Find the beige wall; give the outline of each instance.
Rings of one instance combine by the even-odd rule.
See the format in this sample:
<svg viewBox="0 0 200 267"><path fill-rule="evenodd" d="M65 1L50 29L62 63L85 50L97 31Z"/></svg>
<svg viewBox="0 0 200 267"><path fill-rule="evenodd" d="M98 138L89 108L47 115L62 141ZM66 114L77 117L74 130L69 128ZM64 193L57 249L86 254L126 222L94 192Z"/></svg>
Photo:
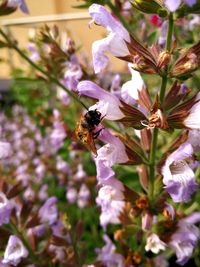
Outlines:
<svg viewBox="0 0 200 267"><path fill-rule="evenodd" d="M0 17L1 20L10 20L14 18L22 18L47 15L67 13L70 12L88 12L84 9L77 9L72 7L81 4L81 1L77 0L26 0L26 2L30 11L30 15L25 15L19 10L12 14L4 17ZM61 30L65 30L69 31L72 37L75 41L77 45L82 47L82 51L86 54L87 57L91 58L91 46L93 41L100 39L104 36L106 32L103 28L93 25L91 30L88 27L88 23L90 19L86 20L85 18L84 20L78 19L80 20L72 21L58 22L54 23L58 25ZM29 29L33 27L41 27L41 23L33 26L28 25L24 26L12 26L8 28L12 31L19 42L21 47L26 47L27 43L27 38ZM9 69L6 63L2 65L1 70L0 77L5 77L9 76ZM121 64L119 60L113 59L113 63L114 69L120 70L124 64ZM23 61L18 60L12 56L11 59L12 63L17 64L23 65ZM9 52L4 50L0 50L1 56L5 57ZM51 25L52 23L46 23Z"/></svg>

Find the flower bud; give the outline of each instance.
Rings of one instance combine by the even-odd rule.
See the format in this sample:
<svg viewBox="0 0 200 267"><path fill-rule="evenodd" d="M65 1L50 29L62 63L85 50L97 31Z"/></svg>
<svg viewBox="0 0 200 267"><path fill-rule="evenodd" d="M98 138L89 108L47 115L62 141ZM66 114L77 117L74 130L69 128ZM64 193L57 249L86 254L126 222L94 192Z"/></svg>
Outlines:
<svg viewBox="0 0 200 267"><path fill-rule="evenodd" d="M141 196L140 198L136 200L136 204L137 208L142 209L144 209L148 207L149 205L148 200L145 196Z"/></svg>
<svg viewBox="0 0 200 267"><path fill-rule="evenodd" d="M170 61L171 57L171 55L168 51L164 51L162 52L161 52L158 59L158 63L157 65L159 69L163 69Z"/></svg>
<svg viewBox="0 0 200 267"><path fill-rule="evenodd" d="M148 213L150 212L145 212L142 216L142 227L143 231L147 231L151 229L153 221L153 217L152 214Z"/></svg>
<svg viewBox="0 0 200 267"><path fill-rule="evenodd" d="M150 14L154 14L158 13L158 11L161 7L156 1L152 0L153 1L145 0L133 0L131 3L133 7L137 9L142 12Z"/></svg>

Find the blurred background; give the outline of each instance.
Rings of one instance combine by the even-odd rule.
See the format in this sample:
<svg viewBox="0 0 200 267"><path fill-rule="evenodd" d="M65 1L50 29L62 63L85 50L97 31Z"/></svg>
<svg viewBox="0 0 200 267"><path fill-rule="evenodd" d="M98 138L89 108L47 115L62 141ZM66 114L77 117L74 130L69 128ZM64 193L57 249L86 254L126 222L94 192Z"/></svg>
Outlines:
<svg viewBox="0 0 200 267"><path fill-rule="evenodd" d="M0 22L5 28L8 34L13 34L19 42L21 47L27 48L28 37L33 37L35 31L43 25L46 24L52 27L55 23L59 28L60 32L63 32L63 40L66 39L66 33L76 42L76 46L80 48L87 58L91 59L91 46L93 41L100 39L104 36L105 30L101 27L94 25L89 30L88 24L91 19L87 9L81 9L77 7L84 3L78 0L49 0L35 1L27 0L26 2L30 12L30 15L26 15L19 10L7 16L2 16ZM24 61L21 61L14 55L12 51L6 49L1 51L1 58L4 62L1 69L0 76L1 79L7 79L10 75L10 66L15 67L22 66ZM121 70L125 64L119 61L119 60L112 58L112 60L115 70Z"/></svg>

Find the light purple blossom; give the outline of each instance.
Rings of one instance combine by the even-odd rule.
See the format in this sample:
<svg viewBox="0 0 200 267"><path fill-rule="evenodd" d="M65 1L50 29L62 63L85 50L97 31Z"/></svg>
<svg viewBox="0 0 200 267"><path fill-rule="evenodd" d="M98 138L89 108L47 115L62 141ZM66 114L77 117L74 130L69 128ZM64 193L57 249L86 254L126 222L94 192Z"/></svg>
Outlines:
<svg viewBox="0 0 200 267"><path fill-rule="evenodd" d="M64 140L66 137L67 136L65 130L63 126L63 123L59 121L55 121L54 124L54 128L50 135L50 138L52 145L56 151L62 147L63 145Z"/></svg>
<svg viewBox="0 0 200 267"><path fill-rule="evenodd" d="M171 240L168 245L173 248L175 250L177 258L177 263L183 266L191 257L194 249L197 245L197 243L200 237L200 232L198 228L194 224L199 222L200 220L200 212L196 212L182 219L178 222L178 230L172 235Z"/></svg>
<svg viewBox="0 0 200 267"><path fill-rule="evenodd" d="M90 196L90 192L88 188L85 184L82 184L79 191L78 196L77 203L79 208L84 208L88 203Z"/></svg>
<svg viewBox="0 0 200 267"><path fill-rule="evenodd" d="M28 49L30 52L30 59L34 62L38 62L40 60L40 56L36 46L33 42L29 42L31 43L28 43Z"/></svg>
<svg viewBox="0 0 200 267"><path fill-rule="evenodd" d="M46 200L48 197L48 185L47 184L43 184L38 193L38 198L42 201Z"/></svg>
<svg viewBox="0 0 200 267"><path fill-rule="evenodd" d="M66 198L68 201L68 202L72 204L76 202L77 198L77 196L78 194L76 189L72 187L69 187L66 192Z"/></svg>
<svg viewBox="0 0 200 267"><path fill-rule="evenodd" d="M79 95L84 95L99 100L99 102L91 107L90 106L90 110L92 110L96 109L101 113L102 117L104 117L109 120L118 120L123 119L124 115L120 109L121 105L122 106L118 98L112 94L106 91L93 82L89 81L82 81L78 84L77 88Z"/></svg>
<svg viewBox="0 0 200 267"><path fill-rule="evenodd" d="M70 98L67 92L62 89L63 88L58 88L57 91L57 97L61 102L63 105L68 106L70 103Z"/></svg>
<svg viewBox="0 0 200 267"><path fill-rule="evenodd" d="M83 180L87 175L83 168L83 165L82 164L78 164L77 169L77 171L74 175L74 180L79 181Z"/></svg>
<svg viewBox="0 0 200 267"><path fill-rule="evenodd" d="M189 131L188 138L187 142L191 144L194 150L194 152L196 152L200 151L200 129L196 129Z"/></svg>
<svg viewBox="0 0 200 267"><path fill-rule="evenodd" d="M153 215L148 212L146 212L142 214L142 219L141 217L142 225L142 230L145 231L149 231L151 229L153 222Z"/></svg>
<svg viewBox="0 0 200 267"><path fill-rule="evenodd" d="M189 113L189 114L184 121L184 125L189 128L192 129L200 129L200 118L199 114L200 110L200 93L198 93L195 99L195 103L196 102L192 107Z"/></svg>
<svg viewBox="0 0 200 267"><path fill-rule="evenodd" d="M168 22L166 21L165 20L162 24L161 29L160 27L160 32L158 40L159 45L162 47L164 47L166 43L167 33L168 26Z"/></svg>
<svg viewBox="0 0 200 267"><path fill-rule="evenodd" d="M184 143L166 159L164 166L163 166L161 171L163 176L163 182L165 186L165 188L172 198L174 202L188 202L190 199L193 193L198 189L198 185L195 180L195 176L193 170L191 169L186 161L187 158L191 157L193 153L193 149L190 143Z"/></svg>
<svg viewBox="0 0 200 267"><path fill-rule="evenodd" d="M0 159L6 158L11 156L12 155L12 151L11 144L7 142L4 142L0 141Z"/></svg>
<svg viewBox="0 0 200 267"><path fill-rule="evenodd" d="M67 174L68 173L70 173L70 168L69 164L65 161L59 156L57 156L56 159L56 168L57 170Z"/></svg>
<svg viewBox="0 0 200 267"><path fill-rule="evenodd" d="M39 217L41 222L45 224L51 225L56 222L56 221L58 218L58 211L56 206L57 200L57 198L55 197L49 197L51 198L47 199L43 206L40 208L39 213Z"/></svg>
<svg viewBox="0 0 200 267"><path fill-rule="evenodd" d="M133 64L129 63L128 65L129 71L130 71L132 76L131 80L128 81L122 85L121 92L121 96L124 102L125 102L130 105L134 105L139 98L138 93L138 91L140 91L144 88L146 88L145 84L139 72L134 70L132 67Z"/></svg>
<svg viewBox="0 0 200 267"><path fill-rule="evenodd" d="M120 219L119 217L125 206L124 196L123 191L124 193L124 187L122 183L114 178L112 178L111 183L103 186L100 189L98 193L98 197L96 198L96 202L101 208L100 222L101 226L105 229L106 228L108 224L118 224L120 223ZM115 180L115 183L113 183L113 180Z"/></svg>
<svg viewBox="0 0 200 267"><path fill-rule="evenodd" d="M110 168L115 164L123 163L128 162L129 158L128 158L125 147L122 141L117 137L111 134L108 130L104 129L101 133L99 137L99 139L108 144L106 144L97 150L97 156L95 159L96 166L97 172L97 180L103 185L104 181L114 176L114 171Z"/></svg>
<svg viewBox="0 0 200 267"><path fill-rule="evenodd" d="M0 192L0 226L4 224L8 224L10 219L11 211L13 207L12 203L7 199L6 195L2 192Z"/></svg>
<svg viewBox="0 0 200 267"><path fill-rule="evenodd" d="M17 236L11 235L9 238L7 246L5 251L3 261L1 262L11 264L15 266L17 266L22 259L22 258L26 258L28 256L28 252L26 248L24 246L22 242Z"/></svg>
<svg viewBox="0 0 200 267"><path fill-rule="evenodd" d="M30 187L28 187L25 191L23 195L25 199L25 200L30 201L34 201L35 197L35 191Z"/></svg>
<svg viewBox="0 0 200 267"><path fill-rule="evenodd" d="M114 244L112 242L110 238L106 235L104 235L103 238L105 242L105 246L101 248L97 248L96 251L98 255L97 258L97 260L101 262L107 267L125 267L124 260L123 256L121 254L117 253L116 252L116 248Z"/></svg>
<svg viewBox="0 0 200 267"><path fill-rule="evenodd" d="M66 68L67 68L64 74L63 84L69 89L72 90L76 91L78 83L81 78L83 74L82 70L78 62L77 62L70 61L66 62Z"/></svg>
<svg viewBox="0 0 200 267"><path fill-rule="evenodd" d="M25 0L7 0L7 6L17 8L19 5L19 7L23 13L24 12L25 14L29 14L29 11L27 6Z"/></svg>
<svg viewBox="0 0 200 267"><path fill-rule="evenodd" d="M181 0L164 0L164 2L170 12L175 12L179 7L181 3ZM187 5L191 7L196 3L196 0L183 0L183 2Z"/></svg>
<svg viewBox="0 0 200 267"><path fill-rule="evenodd" d="M105 52L109 52L113 55L119 57L121 57L129 55L129 52L127 47L126 42L130 42L130 37L128 32L119 21L110 14L103 6L96 4L92 4L89 8L89 12L92 18L95 23L104 27L109 31L109 35L105 38L101 40L95 41L92 46L93 61L94 69L95 73L98 73L102 71L106 67L108 63L108 59L106 55L105 57Z"/></svg>

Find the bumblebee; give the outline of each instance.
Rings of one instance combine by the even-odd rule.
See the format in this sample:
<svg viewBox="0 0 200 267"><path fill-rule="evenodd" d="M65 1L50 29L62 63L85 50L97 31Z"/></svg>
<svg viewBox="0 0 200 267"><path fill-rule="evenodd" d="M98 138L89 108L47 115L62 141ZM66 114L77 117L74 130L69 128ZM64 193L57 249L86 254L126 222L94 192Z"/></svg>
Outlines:
<svg viewBox="0 0 200 267"><path fill-rule="evenodd" d="M95 109L96 110L91 110L87 111L84 115L83 114L78 122L74 132L75 139L79 141L84 145L96 155L97 155L97 152L94 140L95 139L97 138L99 134L102 129L101 129L96 132L95 131L96 125L97 127L100 123L102 119L101 117L101 113Z"/></svg>

